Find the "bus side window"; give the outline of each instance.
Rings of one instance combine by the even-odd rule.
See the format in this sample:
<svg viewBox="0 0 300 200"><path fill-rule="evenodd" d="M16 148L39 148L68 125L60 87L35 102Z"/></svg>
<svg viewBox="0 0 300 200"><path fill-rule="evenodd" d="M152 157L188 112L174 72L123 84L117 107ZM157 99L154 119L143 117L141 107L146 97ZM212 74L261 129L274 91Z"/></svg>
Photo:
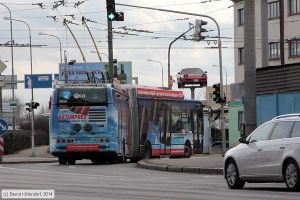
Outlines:
<svg viewBox="0 0 300 200"><path fill-rule="evenodd" d="M165 144L166 140L166 136L164 132L164 128L165 130L163 122L163 117L160 117L159 120L159 126L161 137L161 143L164 144Z"/></svg>

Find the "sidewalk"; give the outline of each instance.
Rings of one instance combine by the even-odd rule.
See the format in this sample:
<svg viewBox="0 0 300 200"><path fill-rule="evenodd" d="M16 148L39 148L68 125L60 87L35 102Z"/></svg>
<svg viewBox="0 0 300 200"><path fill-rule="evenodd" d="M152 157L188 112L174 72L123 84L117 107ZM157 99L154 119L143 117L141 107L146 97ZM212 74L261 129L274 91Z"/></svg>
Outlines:
<svg viewBox="0 0 300 200"><path fill-rule="evenodd" d="M201 174L214 174L219 175L223 174L223 157L219 154L214 154L210 155L196 155L190 158L163 158L143 160L139 161L138 164L139 167L149 169L162 171L177 172L183 172Z"/></svg>
<svg viewBox="0 0 300 200"><path fill-rule="evenodd" d="M30 149L26 149L18 152L14 154L8 155L4 155L2 158L2 163L0 160L0 164L18 164L37 163L47 163L56 162L59 160L48 153L49 146L41 146L35 148L35 152L36 156L34 157L32 157L32 150Z"/></svg>

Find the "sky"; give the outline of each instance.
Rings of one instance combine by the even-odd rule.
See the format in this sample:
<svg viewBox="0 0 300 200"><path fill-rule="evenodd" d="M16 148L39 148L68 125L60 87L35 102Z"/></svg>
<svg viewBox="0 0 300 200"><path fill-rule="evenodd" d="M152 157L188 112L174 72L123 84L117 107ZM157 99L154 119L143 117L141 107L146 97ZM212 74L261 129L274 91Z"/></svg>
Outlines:
<svg viewBox="0 0 300 200"><path fill-rule="evenodd" d="M189 29L189 23L194 24L197 18L208 22L206 29L210 31L206 33L207 39L199 42L188 40L178 40L171 48L171 75L175 76L183 68L198 67L208 72L208 86L220 82L218 52L216 42L206 40L214 40L217 35L216 26L211 20L199 17L133 8L116 5L116 10L124 12L125 20L121 22L113 22L113 29L124 34L114 34L114 58L120 61L132 61L133 75L139 77L139 84L160 87L161 83L161 67L159 63L146 61L148 58L162 63L165 75L164 82L167 87L167 69L168 47L171 41ZM60 61L59 43L56 38L38 34L45 33L54 35L59 38L62 44L62 49L67 51L68 60L75 60L82 63L82 57L72 37L63 24L64 18L71 22L69 26L77 39L86 57L87 62L99 62L97 54L91 52L95 50L86 28L81 23L82 16L90 20L88 24L99 48L103 61L108 61L104 54L108 54L107 35L106 0L65 0L61 6L58 0L2 0L1 2L10 8L13 19L21 20L27 22L31 29L33 49L32 53L33 61L33 74L43 74L58 73L58 65ZM220 25L222 41L223 64L227 71L228 84L234 82L233 14L232 1L228 0L124 0L116 0L116 3L128 4L188 12L208 15L215 18ZM20 80L24 80L24 74L30 74L30 52L28 47L14 48L14 70ZM10 28L9 21L2 19L10 15L5 7L0 5L0 44L4 44L10 41ZM27 26L21 22L13 21L13 40L19 44L29 44L29 34ZM7 69L1 74L8 75L12 73L10 47L0 47L0 59L7 64ZM34 89L34 99L43 105L47 105L52 89ZM24 88L24 84L17 84L16 97L20 99L23 104L30 101L31 97L30 90ZM205 89L197 89L195 95L196 99L205 99ZM4 99L11 97L11 90L3 90ZM189 89L183 89L186 97L190 97ZM192 38L193 31L186 34L186 38ZM123 27L130 28L126 32ZM224 74L224 85L226 79Z"/></svg>

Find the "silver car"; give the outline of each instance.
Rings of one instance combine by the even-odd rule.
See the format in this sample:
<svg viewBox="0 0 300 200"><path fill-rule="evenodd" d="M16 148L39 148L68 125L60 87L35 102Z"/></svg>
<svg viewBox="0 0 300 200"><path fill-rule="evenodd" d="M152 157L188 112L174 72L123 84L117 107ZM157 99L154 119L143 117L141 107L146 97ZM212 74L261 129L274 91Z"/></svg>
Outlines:
<svg viewBox="0 0 300 200"><path fill-rule="evenodd" d="M243 188L246 182L285 182L288 188L293 191L300 191L300 172L299 168L300 164L300 113L298 114L294 114L278 116L255 129L248 137L240 137L240 144L226 152L224 159L224 176L230 189L239 189Z"/></svg>

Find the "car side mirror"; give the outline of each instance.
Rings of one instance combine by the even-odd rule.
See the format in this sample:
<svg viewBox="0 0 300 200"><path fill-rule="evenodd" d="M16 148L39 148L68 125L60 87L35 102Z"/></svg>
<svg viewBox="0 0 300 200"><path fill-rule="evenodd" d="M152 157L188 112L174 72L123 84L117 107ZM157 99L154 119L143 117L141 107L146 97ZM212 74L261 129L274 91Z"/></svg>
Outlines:
<svg viewBox="0 0 300 200"><path fill-rule="evenodd" d="M249 141L247 141L247 137L245 136L241 136L243 137L239 138L239 142L243 144L249 144Z"/></svg>
<svg viewBox="0 0 300 200"><path fill-rule="evenodd" d="M207 74L207 71L204 71L205 74Z"/></svg>

